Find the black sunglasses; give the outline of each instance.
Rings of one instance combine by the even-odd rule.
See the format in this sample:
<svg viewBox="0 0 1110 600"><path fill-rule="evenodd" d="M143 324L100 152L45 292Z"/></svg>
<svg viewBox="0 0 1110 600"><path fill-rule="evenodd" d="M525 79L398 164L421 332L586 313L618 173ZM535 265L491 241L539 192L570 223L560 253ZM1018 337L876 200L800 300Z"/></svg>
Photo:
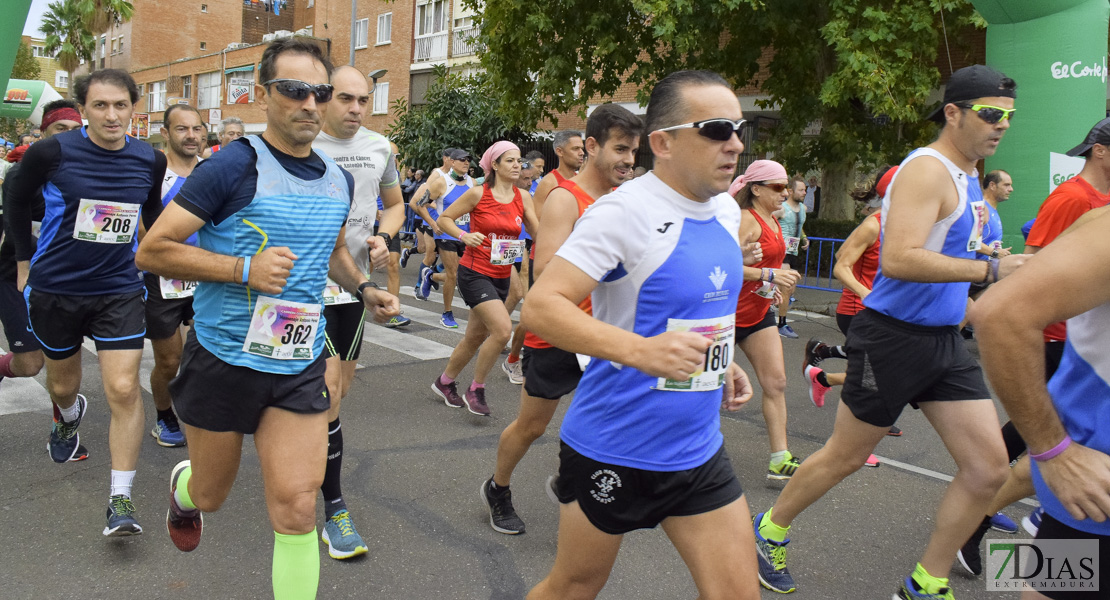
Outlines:
<svg viewBox="0 0 1110 600"><path fill-rule="evenodd" d="M722 118L718 118L677 125L659 129L658 131L670 131L689 128L697 128L700 135L711 140L723 142L728 141L734 133L742 140L747 123L745 119L733 120Z"/></svg>
<svg viewBox="0 0 1110 600"><path fill-rule="evenodd" d="M1016 109L1007 109L988 105L964 103L953 103L958 107L974 111L983 121L989 124L995 124L1002 120L1011 120Z"/></svg>
<svg viewBox="0 0 1110 600"><path fill-rule="evenodd" d="M311 92L317 103L324 103L329 102L332 97L334 87L330 84L318 84L314 85L299 80L291 79L273 79L262 83L263 87L273 85L280 94L295 101L304 101Z"/></svg>

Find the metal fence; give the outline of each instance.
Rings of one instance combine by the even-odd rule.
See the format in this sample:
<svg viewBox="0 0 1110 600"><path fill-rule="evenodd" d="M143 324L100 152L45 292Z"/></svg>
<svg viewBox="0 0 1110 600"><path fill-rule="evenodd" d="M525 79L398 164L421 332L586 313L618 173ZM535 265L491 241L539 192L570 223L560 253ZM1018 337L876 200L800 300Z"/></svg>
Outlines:
<svg viewBox="0 0 1110 600"><path fill-rule="evenodd" d="M830 238L808 237L810 243L805 253L803 277L797 287L808 289L813 289L840 293L844 286L833 276L833 269L835 265L835 255L839 245L843 243L843 239Z"/></svg>

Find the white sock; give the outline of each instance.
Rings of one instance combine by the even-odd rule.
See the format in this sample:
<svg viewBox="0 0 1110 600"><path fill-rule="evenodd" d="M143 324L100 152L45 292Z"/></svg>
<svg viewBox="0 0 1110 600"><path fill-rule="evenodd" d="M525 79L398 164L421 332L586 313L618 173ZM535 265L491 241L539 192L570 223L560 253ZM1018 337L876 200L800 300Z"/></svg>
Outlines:
<svg viewBox="0 0 1110 600"><path fill-rule="evenodd" d="M63 408L59 406L58 408L63 420L68 423L75 421L80 415L80 404L79 400L77 400L68 408Z"/></svg>
<svg viewBox="0 0 1110 600"><path fill-rule="evenodd" d="M136 474L136 470L126 471L113 470L111 472L111 483L110 496L122 495L130 499L133 480Z"/></svg>
<svg viewBox="0 0 1110 600"><path fill-rule="evenodd" d="M771 457L770 460L771 464L780 464L784 462L789 456L789 451L780 451L771 453Z"/></svg>

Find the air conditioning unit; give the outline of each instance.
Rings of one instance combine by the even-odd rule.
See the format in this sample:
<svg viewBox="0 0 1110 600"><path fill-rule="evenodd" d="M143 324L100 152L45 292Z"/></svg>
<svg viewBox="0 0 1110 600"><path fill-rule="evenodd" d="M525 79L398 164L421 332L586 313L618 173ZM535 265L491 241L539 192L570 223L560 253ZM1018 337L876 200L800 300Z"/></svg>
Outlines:
<svg viewBox="0 0 1110 600"><path fill-rule="evenodd" d="M293 37L293 32L288 30L279 30L274 32L275 39L280 39L289 38Z"/></svg>
<svg viewBox="0 0 1110 600"><path fill-rule="evenodd" d="M269 34L264 34L262 38L263 42L272 42L275 38L276 40L276 34L274 33L267 33Z"/></svg>
<svg viewBox="0 0 1110 600"><path fill-rule="evenodd" d="M296 31L294 34L296 36L312 36L312 31L311 27L306 27Z"/></svg>
<svg viewBox="0 0 1110 600"><path fill-rule="evenodd" d="M227 47L228 50L231 50L248 47L251 44L240 42L232 42Z"/></svg>

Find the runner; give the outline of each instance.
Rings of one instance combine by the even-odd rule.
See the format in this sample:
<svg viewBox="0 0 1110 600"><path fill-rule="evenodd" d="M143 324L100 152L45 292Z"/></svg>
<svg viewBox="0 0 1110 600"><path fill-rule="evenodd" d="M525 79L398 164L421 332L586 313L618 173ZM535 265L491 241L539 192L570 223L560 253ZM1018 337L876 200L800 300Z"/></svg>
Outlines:
<svg viewBox="0 0 1110 600"><path fill-rule="evenodd" d="M744 212L739 234L741 240L759 240L763 254L762 260L745 269L743 287L736 310L736 343L751 363L762 390L762 405L771 451L767 478L777 480L790 479L801 461L789 452L787 436L786 379L782 343L771 307L777 295L789 298L799 274L785 265L786 244L773 213L780 210L789 192L789 180L783 166L771 160L756 160L748 167L743 175L735 180L728 190Z"/></svg>
<svg viewBox="0 0 1110 600"><path fill-rule="evenodd" d="M582 375L582 369L575 354L554 347L529 332L524 340L523 363L527 366L521 393L521 407L518 416L502 433L498 446L494 476L482 483L481 496L489 511L491 527L500 533L515 534L525 533L525 524L517 515L511 501L510 480L514 470L536 439L543 435L561 398L575 389ZM599 198L621 182L634 163L643 126L641 119L617 104L607 103L599 106L589 116L586 126L586 151L593 157L577 176L564 182L549 194L541 220L535 272L540 273L571 232L578 219ZM590 312L589 298L581 303L583 310Z"/></svg>
<svg viewBox="0 0 1110 600"><path fill-rule="evenodd" d="M333 98L322 107L322 129L313 143L313 148L325 154L352 175L355 181L354 196L346 221L345 244L364 279L376 268L385 268L389 262L388 250L395 241L404 218L404 210L394 156L388 139L360 125L372 94L364 74L352 66L339 66L332 72ZM325 376L332 402L329 410L327 464L322 488L325 522L322 538L329 546L329 555L336 559L347 559L367 552L368 548L354 526L341 492L343 437L339 415L341 403L346 398L355 374L362 345L366 314L364 303L330 279L324 293L324 311L327 354ZM385 208L382 224L375 236L373 226L378 207L379 193ZM384 325L407 325L409 320L396 316Z"/></svg>
<svg viewBox="0 0 1110 600"><path fill-rule="evenodd" d="M213 154L229 144L233 141L245 135L245 127L243 121L237 117L229 117L222 120L219 125L217 133L217 139L219 143L208 148L202 155L203 158L209 158Z"/></svg>
<svg viewBox="0 0 1110 600"><path fill-rule="evenodd" d="M738 237L741 210L725 194L743 145L735 134L743 125L740 103L726 81L708 71L682 71L666 76L653 89L645 118L656 169L600 200L584 214L537 281L522 312L526 328L561 349L593 356L562 426L559 473L552 490L561 503L558 550L552 570L528 595L529 600L596 597L607 581L625 533L660 525L688 566L701 598L759 598L748 506L724 448L720 425L720 409L738 410L751 396L751 387L741 369L731 360L734 312L740 293L744 263ZM577 304L592 296L594 316L584 313Z"/></svg>
<svg viewBox="0 0 1110 600"><path fill-rule="evenodd" d="M485 397L485 380L510 336L513 324L504 304L508 292L513 260L523 254L524 241L517 239L521 225L534 232L537 226L530 195L516 187L521 161L519 148L510 142L498 141L485 151L480 162L485 175L485 183L461 194L440 213L437 226L449 237L460 240L467 247L459 263L459 291L471 312L464 337L454 349L443 373L430 387L451 407L466 407L470 413L489 417L490 410ZM463 397L459 397L455 380L476 354L477 358L473 380ZM469 231L459 227L460 222L470 222ZM451 251L449 246L441 246L447 255Z"/></svg>
<svg viewBox="0 0 1110 600"><path fill-rule="evenodd" d="M440 320L442 326L451 329L457 329L458 325L453 316L453 302L457 279L459 260L463 254L465 246L459 239L445 232L438 218L442 214L467 191L474 187L474 181L467 173L470 163L470 154L463 150L452 149L451 167L447 175L431 178L421 201L426 204L429 199L436 205L426 210L436 234L435 244L443 266L443 273L436 273L432 267L422 269L420 295L427 299L432 288L442 286L444 312ZM469 215L465 213L459 218L458 229L464 232L468 231Z"/></svg>
<svg viewBox="0 0 1110 600"><path fill-rule="evenodd" d="M908 404L920 408L937 431L959 468L939 506L933 534L917 567L901 583L895 599L952 599L947 578L955 553L979 524L991 499L1006 477L1005 449L997 428L997 415L978 366L968 352L956 327L964 315L970 281L996 281L1017 269L1027 256L1017 254L985 263L975 259L984 215L975 162L993 154L1010 123L1015 94L1014 81L986 66L976 65L958 70L947 83L943 103L929 118L943 122L938 140L909 154L894 176L883 202L881 263L863 311L854 317L848 333L848 371L834 430L826 445L802 464L771 509L755 518L761 582L768 588L783 593L796 589L786 565L787 537L792 520L860 466Z"/></svg>
<svg viewBox="0 0 1110 600"><path fill-rule="evenodd" d="M141 534L130 495L145 425L139 375L145 327L143 280L135 265L135 239L141 224L152 224L161 210L161 183L166 171L166 155L125 134L139 91L131 76L118 69L103 69L77 80L72 91L89 125L34 144L27 150L17 174L12 178L6 213L18 263L17 284L27 302L30 328L44 350L48 392L57 412L48 443L49 456L58 464L87 457L77 429L87 409L87 399L79 393L82 376L82 341L87 335L94 341L110 415L111 488L104 536ZM41 187L46 207L37 249L32 240L31 217L34 199Z"/></svg>
<svg viewBox="0 0 1110 600"><path fill-rule="evenodd" d="M17 286L17 269L13 236L6 233L0 246L0 323L3 327L10 351L0 357L0 382L5 378L34 377L43 368L44 360L41 345L28 328L28 318L26 302ZM57 100L43 106L42 127L43 139L48 139L54 135L82 127L77 103L71 100ZM45 206L41 188L32 199L31 217L33 221L43 221ZM3 199L11 197L12 179L20 167L18 161L11 168L3 186ZM31 251L35 250L35 241L33 237ZM87 454L83 449L79 455L83 457Z"/></svg>
<svg viewBox="0 0 1110 600"><path fill-rule="evenodd" d="M151 433L158 445L165 447L183 447L186 442L173 409L169 383L178 373L184 340L181 331L182 326L191 323L193 316L193 294L196 282L164 278L150 273L145 273L147 338L151 340L155 363L150 375L150 386L157 414L156 423ZM199 111L192 106L176 104L165 109L161 133L167 144L167 170L161 184L163 207L174 198L199 161L199 156L206 133ZM196 240L194 235L187 242L195 246Z"/></svg>
<svg viewBox="0 0 1110 600"><path fill-rule="evenodd" d="M423 234L425 251L414 289L414 297L419 300L427 300L427 296L421 293L424 271L436 267L438 252L435 243L436 230L438 226L434 224L435 219L432 215L436 209L431 204L433 200L428 189L428 185L432 179L440 177L447 177L453 163L452 158L457 150L451 148L445 148L442 152L442 166L432 170L427 180L417 188L408 204L414 215L414 221L418 234ZM432 282L432 287L438 288L438 283Z"/></svg>
<svg viewBox="0 0 1110 600"><path fill-rule="evenodd" d="M325 380L325 326L320 317L326 279L329 275L347 290L363 294L363 303L380 323L398 312L397 300L365 279L346 247L344 226L353 198L353 177L311 146L320 128L319 109L332 98L328 60L317 44L299 37L272 42L262 55L255 101L266 114L267 126L261 137L252 135L232 143L197 168L140 246L138 261L142 267L165 276L199 281L195 294L195 326L188 336L180 375L170 384L179 416L185 427L190 459L173 468L167 526L172 541L181 551L191 551L199 545L203 521L201 513L217 511L229 493L238 470L244 434L253 434L261 465L269 517L275 533L272 579L276 599L315 598L319 579L319 557L315 531L316 493L325 473L329 396ZM197 231L199 248L183 242Z"/></svg>
<svg viewBox="0 0 1110 600"><path fill-rule="evenodd" d="M1079 218L1073 229L1052 243L1009 279L987 291L970 311L983 350L983 365L1006 409L1029 446L1035 487L1045 511L1036 540L1096 540L1100 558L1110 553L1110 438L1104 425L1110 386L1106 349L1110 343L1110 240L1105 233L1110 225L1110 209L1100 208ZM1067 317L1068 336L1059 369L1047 385L1029 374L1045 371L1047 366L1037 344L1045 328ZM1024 599L1104 598L1106 590L1086 592L1067 586L1069 577L1061 573L1061 587L1055 590L1025 591ZM1104 582L1110 574L1106 559L1098 559L1096 575ZM1053 289L1053 294L1028 294L1029 289ZM1100 142L1093 151L1106 153ZM1077 262L1077 255L1089 258Z"/></svg>
<svg viewBox="0 0 1110 600"><path fill-rule="evenodd" d="M808 251L809 241L803 229L806 218L806 211L803 202L806 191L805 181L797 177L791 179L788 185L790 191L786 201L775 215L778 221L786 246L783 268L789 268L801 274L805 271L805 255L800 255L799 251ZM787 323L786 316L794 299L792 293L781 293L782 299L777 303L778 331L781 336L792 339L798 338L797 334Z"/></svg>

